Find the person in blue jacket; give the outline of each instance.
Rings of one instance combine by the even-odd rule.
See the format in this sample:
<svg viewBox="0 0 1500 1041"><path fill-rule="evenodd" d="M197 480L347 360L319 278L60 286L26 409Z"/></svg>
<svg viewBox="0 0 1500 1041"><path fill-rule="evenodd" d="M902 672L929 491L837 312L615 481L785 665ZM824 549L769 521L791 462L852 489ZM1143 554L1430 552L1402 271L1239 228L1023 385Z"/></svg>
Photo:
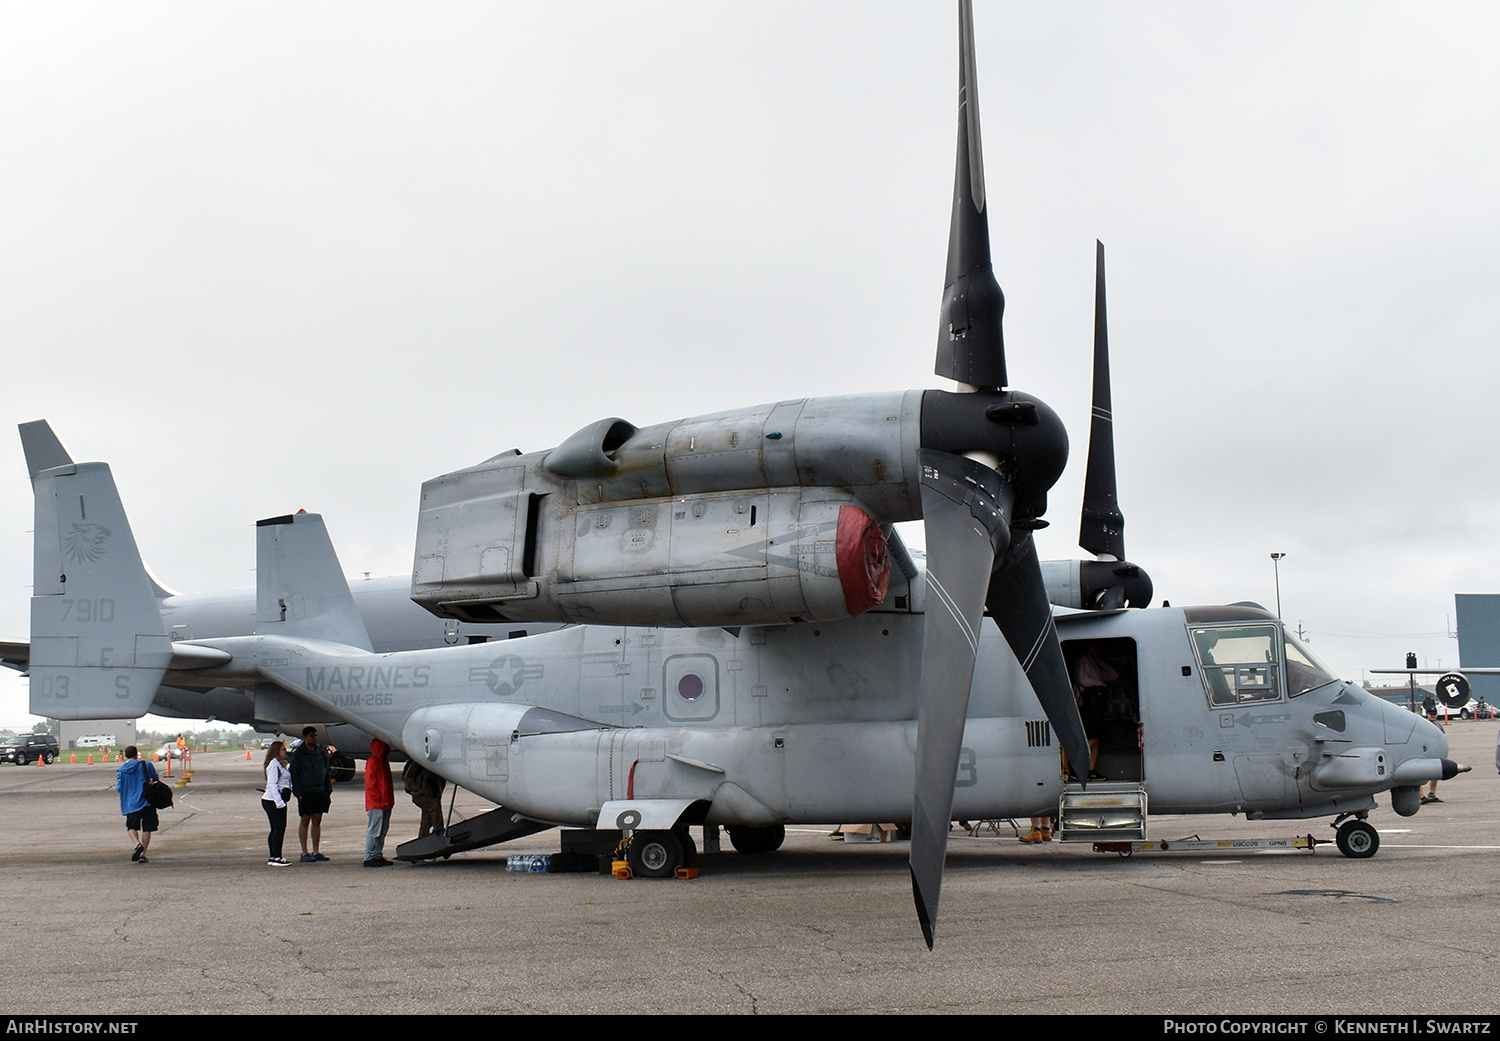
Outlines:
<svg viewBox="0 0 1500 1041"><path fill-rule="evenodd" d="M138 863L149 863L146 851L150 844L152 834L158 829L158 815L156 809L144 795L147 782L157 782L159 778L154 766L140 759L138 749L132 745L125 749L125 762L118 768L115 786L120 794L121 811L125 818L126 830L134 847L131 860Z"/></svg>

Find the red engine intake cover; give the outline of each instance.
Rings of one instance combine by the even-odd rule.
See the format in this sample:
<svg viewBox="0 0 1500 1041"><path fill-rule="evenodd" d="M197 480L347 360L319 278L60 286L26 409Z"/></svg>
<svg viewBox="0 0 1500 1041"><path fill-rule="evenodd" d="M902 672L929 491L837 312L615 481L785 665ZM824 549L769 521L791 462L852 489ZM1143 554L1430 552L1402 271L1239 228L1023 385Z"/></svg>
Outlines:
<svg viewBox="0 0 1500 1041"><path fill-rule="evenodd" d="M838 571L847 607L851 616L858 616L884 601L887 592L890 566L888 547L881 529L867 513L858 507L848 504L841 506L837 528L836 557Z"/></svg>

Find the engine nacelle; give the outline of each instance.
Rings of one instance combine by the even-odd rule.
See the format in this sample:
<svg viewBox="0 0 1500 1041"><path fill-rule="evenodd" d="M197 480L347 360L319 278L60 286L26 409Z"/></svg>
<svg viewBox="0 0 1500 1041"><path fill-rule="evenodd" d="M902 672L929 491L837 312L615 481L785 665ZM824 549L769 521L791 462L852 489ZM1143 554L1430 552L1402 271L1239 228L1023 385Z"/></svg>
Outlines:
<svg viewBox="0 0 1500 1041"><path fill-rule="evenodd" d="M883 526L920 516L918 485L921 391L876 396L797 400L639 429L620 419L605 419L579 431L550 452L504 455L424 483L412 587L412 599L440 615L478 622L538 620L674 626L747 625L829 620L860 614L884 600L890 567Z"/></svg>

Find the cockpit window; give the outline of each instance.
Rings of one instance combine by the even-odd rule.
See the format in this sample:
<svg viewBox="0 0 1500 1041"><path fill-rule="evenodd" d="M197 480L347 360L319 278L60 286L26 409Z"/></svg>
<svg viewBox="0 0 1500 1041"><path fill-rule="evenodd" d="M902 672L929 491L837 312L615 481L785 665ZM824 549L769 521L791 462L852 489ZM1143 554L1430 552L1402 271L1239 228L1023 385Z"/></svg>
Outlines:
<svg viewBox="0 0 1500 1041"><path fill-rule="evenodd" d="M1307 645L1290 633L1285 633L1285 642L1287 688L1290 697L1296 697L1313 689L1338 680L1337 676L1315 655Z"/></svg>
<svg viewBox="0 0 1500 1041"><path fill-rule="evenodd" d="M1232 706L1280 699L1279 658L1277 654L1277 632L1273 625L1254 625L1191 629L1210 703L1215 706Z"/></svg>

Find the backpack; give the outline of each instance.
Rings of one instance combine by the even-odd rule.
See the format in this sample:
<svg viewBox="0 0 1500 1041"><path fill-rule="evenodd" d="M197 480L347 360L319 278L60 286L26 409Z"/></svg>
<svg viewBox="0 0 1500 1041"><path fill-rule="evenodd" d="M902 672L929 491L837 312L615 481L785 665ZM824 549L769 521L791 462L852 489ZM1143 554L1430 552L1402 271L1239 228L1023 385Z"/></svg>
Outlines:
<svg viewBox="0 0 1500 1041"><path fill-rule="evenodd" d="M403 768L402 774L403 788L406 794L410 795L420 793L423 787L423 775L427 772L418 763L409 759Z"/></svg>

